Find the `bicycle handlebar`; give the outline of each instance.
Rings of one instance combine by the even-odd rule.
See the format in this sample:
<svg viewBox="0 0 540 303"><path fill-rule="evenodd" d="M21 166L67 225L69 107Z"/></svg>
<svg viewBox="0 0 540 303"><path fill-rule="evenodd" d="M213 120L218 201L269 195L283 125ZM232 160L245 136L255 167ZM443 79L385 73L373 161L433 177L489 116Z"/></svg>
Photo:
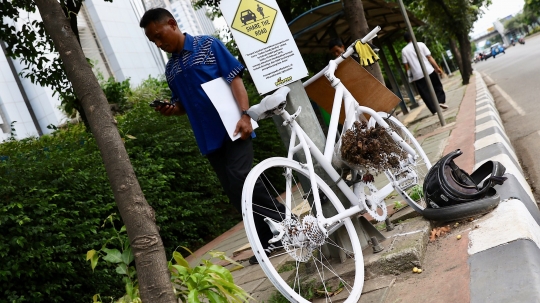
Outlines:
<svg viewBox="0 0 540 303"><path fill-rule="evenodd" d="M382 29L381 28L380 26L376 26L374 29L363 38L361 40L362 43L364 44L370 41L376 37L378 32Z"/></svg>
<svg viewBox="0 0 540 303"><path fill-rule="evenodd" d="M337 66L354 52L354 47L357 41L359 41L364 44L370 41L376 37L378 32L381 30L381 26L377 26L363 38L355 41L348 47L346 51L337 58L333 60L330 60L329 64L325 68L309 79L303 83L304 88L319 78L323 75L327 74L327 70L329 76L333 77L335 70ZM335 65L330 63L334 61ZM329 70L329 66L331 69L333 70Z"/></svg>

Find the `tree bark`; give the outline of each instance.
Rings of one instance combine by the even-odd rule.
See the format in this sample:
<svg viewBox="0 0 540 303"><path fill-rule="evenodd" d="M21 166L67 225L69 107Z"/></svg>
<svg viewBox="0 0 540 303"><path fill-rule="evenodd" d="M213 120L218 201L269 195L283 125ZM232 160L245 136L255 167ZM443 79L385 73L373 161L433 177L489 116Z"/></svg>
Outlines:
<svg viewBox="0 0 540 303"><path fill-rule="evenodd" d="M349 25L351 36L353 40L361 39L370 32L364 13L363 5L361 0L343 0L344 10L346 19ZM374 64L366 68L367 71L384 84L384 79L380 67L378 63L374 63Z"/></svg>
<svg viewBox="0 0 540 303"><path fill-rule="evenodd" d="M449 42L450 47L453 55L456 59L456 61L458 65L458 69L459 69L461 74L463 74L463 66L461 56L461 54L458 47L453 39L450 39Z"/></svg>
<svg viewBox="0 0 540 303"><path fill-rule="evenodd" d="M82 104L98 147L101 153L104 164L120 214L126 226L135 260L141 298L143 302L172 303L176 301L171 282L164 247L155 222L154 212L145 199L136 177L105 96L85 57L83 52L70 26L70 22L65 16L59 3L55 0L35 0L47 32L51 37L64 65L68 80L72 83L75 92Z"/></svg>
<svg viewBox="0 0 540 303"><path fill-rule="evenodd" d="M472 64L470 60L471 56L471 47L468 35L467 33L463 33L458 35L458 39L460 46L460 52L462 64L463 69L461 70L462 80L463 85L469 84L470 75L472 74Z"/></svg>
<svg viewBox="0 0 540 303"><path fill-rule="evenodd" d="M61 4L61 6L65 16L67 17L70 23L71 28L80 46L80 37L78 29L77 16L82 6L83 2L81 1L73 1L67 0L66 2ZM72 100L74 109L79 113L81 119L84 124L87 131L90 131L89 123L80 100L76 98L73 102Z"/></svg>

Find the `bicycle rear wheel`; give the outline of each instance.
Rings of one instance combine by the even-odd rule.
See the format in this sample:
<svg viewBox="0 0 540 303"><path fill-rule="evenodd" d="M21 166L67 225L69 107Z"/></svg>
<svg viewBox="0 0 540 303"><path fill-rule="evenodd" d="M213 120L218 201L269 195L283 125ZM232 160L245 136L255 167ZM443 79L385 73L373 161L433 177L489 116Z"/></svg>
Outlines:
<svg viewBox="0 0 540 303"><path fill-rule="evenodd" d="M410 154L408 163L402 170L391 170L387 171L387 175L390 174L389 178L393 179L398 181L400 189L398 192L409 206L410 205L416 211L421 213L427 206L426 201L423 195L423 185L425 177L432 165L430 161L419 143L412 134L397 118L391 116L385 120L388 124L407 144L413 148L417 155L415 160Z"/></svg>
<svg viewBox="0 0 540 303"><path fill-rule="evenodd" d="M343 226L336 232L349 238L352 246L346 248L338 242L320 232L314 206L312 210L308 201L313 195L314 189L301 187L299 177L308 177L309 173L305 166L295 161L284 158L270 158L255 166L248 176L244 185L242 200L243 217L247 235L253 251L266 275L285 298L291 302L309 302L317 296L322 297L331 302L338 299L348 298L346 302L358 302L363 286L364 278L363 259L360 242L350 218L343 219ZM284 230L279 253L267 256L262 243L255 224L255 217L263 215L256 210L261 208L253 198L261 193L254 194L255 184L258 179L262 180L266 189L266 194L285 205L294 215L280 222L275 222L280 229ZM333 207L330 211L341 212L345 210L335 194L323 180L317 176L316 184L322 200ZM341 263L340 259L329 255L347 255L345 262ZM275 207L274 211L284 218L284 214ZM290 204L285 204L289 195Z"/></svg>

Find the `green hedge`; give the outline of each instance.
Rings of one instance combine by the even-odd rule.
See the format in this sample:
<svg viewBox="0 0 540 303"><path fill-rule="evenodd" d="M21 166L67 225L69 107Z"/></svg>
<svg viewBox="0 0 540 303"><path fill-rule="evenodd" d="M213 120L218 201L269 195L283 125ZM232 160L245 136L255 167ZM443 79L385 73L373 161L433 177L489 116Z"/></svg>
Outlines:
<svg viewBox="0 0 540 303"><path fill-rule="evenodd" d="M0 260L0 302L82 302L83 297L86 302L93 291L99 289L104 293L112 294L122 286L115 279L111 279L107 270L98 271L93 275L84 258L85 251L100 246L108 236L107 231L100 230L101 221L109 214L115 211L115 206L99 153L92 138L81 127L77 126L66 131L58 132L53 136L45 136L38 140L34 139L4 143L0 147L2 158L0 162Z"/></svg>
<svg viewBox="0 0 540 303"><path fill-rule="evenodd" d="M0 261L0 302L91 302L92 295L99 293L103 296L120 296L123 292L122 284L113 268L100 267L93 273L84 257L89 249L98 249L112 234L101 227L105 218L117 210L100 155L93 138L81 125L73 125L66 129L58 130L52 135L0 144ZM241 217L228 202L211 167L198 150L187 117L163 117L148 106L148 102L158 97L168 97L166 82L149 78L144 84L130 94L131 110L122 116L117 116L119 130L124 140L138 179L147 201L156 210L156 220L169 257L178 244L195 250L240 221ZM256 162L277 154L284 155L284 148L271 120L261 122L254 141ZM248 84L248 89L253 96L253 89ZM252 97L254 103L258 98Z"/></svg>

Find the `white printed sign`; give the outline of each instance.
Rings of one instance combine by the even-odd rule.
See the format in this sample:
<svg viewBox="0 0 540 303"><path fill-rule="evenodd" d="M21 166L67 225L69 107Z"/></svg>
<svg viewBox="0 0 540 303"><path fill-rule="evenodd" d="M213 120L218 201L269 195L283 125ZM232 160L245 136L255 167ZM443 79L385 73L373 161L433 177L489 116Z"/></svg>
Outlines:
<svg viewBox="0 0 540 303"><path fill-rule="evenodd" d="M285 20L275 0L222 0L220 6L223 15L232 32L239 49L259 93L264 94L309 75L307 69Z"/></svg>

